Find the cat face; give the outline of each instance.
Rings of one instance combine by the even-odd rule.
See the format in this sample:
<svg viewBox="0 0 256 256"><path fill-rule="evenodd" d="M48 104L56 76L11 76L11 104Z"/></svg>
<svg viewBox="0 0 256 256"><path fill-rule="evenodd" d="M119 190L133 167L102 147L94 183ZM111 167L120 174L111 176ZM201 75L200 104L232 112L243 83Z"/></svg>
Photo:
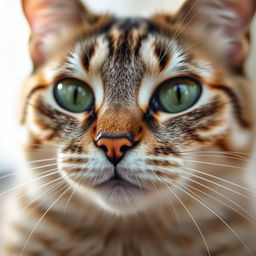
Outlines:
<svg viewBox="0 0 256 256"><path fill-rule="evenodd" d="M22 100L23 105L21 122L27 133L27 159L49 158L56 156L57 175L81 197L111 211L120 212L142 208L169 193L171 189L175 189L175 182L185 182L194 178L192 169L197 170L202 163L197 158L192 160L187 158L191 152L206 152L207 150L230 151L248 152L250 143L251 118L249 84L242 72L243 62L247 53L246 29L252 13L246 9L240 14L236 5L224 3L225 10L219 8L219 2L207 0L197 4L197 17L193 20L190 16L194 13L191 1L187 2L175 16L160 15L147 19L125 19L92 14L77 1L43 1L45 5L40 5L41 1L23 1L23 6L33 32L31 40L31 54L35 69L25 84ZM200 22L211 8L216 12L216 17L208 17L205 23ZM232 22L227 20L233 12ZM234 24L238 29L234 30Z"/></svg>

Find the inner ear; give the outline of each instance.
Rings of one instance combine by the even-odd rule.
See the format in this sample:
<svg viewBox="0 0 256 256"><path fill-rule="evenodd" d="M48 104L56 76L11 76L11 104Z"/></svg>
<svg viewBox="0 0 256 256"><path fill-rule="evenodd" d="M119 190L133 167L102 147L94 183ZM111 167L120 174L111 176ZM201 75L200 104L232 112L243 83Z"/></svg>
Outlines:
<svg viewBox="0 0 256 256"><path fill-rule="evenodd" d="M64 34L68 35L79 28L83 24L87 22L93 22L95 15L86 8L81 1L77 0L22 0L22 4L24 12L28 22L31 29L31 38L30 51L33 62L35 67L42 65L48 58L51 53L53 52L54 44L58 42Z"/></svg>

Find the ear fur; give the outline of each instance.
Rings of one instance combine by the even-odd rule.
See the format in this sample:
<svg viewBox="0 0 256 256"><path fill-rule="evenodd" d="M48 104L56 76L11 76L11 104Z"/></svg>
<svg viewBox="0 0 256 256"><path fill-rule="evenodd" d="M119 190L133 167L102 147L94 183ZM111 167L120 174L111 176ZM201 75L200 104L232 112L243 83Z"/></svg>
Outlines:
<svg viewBox="0 0 256 256"><path fill-rule="evenodd" d="M62 34L69 34L80 26L84 23L89 21L93 21L93 14L88 11L81 1L77 0L22 0L22 5L23 9L31 30L30 52L34 66L35 68L43 64L48 58L51 53L51 49L55 42L61 39Z"/></svg>
<svg viewBox="0 0 256 256"><path fill-rule="evenodd" d="M238 71L242 69L244 65L244 62L248 54L249 46L249 27L256 9L256 0L187 0L178 12L177 19L195 31L195 33L199 33L215 48L217 53L230 68Z"/></svg>

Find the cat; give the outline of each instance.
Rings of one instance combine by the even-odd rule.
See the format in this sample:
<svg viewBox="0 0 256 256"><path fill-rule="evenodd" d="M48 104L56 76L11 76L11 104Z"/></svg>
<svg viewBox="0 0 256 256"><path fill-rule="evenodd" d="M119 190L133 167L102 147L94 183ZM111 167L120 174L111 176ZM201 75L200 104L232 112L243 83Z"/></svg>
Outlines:
<svg viewBox="0 0 256 256"><path fill-rule="evenodd" d="M22 7L31 30L30 47L33 71L23 85L20 103L20 122L25 163L19 169L21 184L14 189L4 209L4 222L2 230L2 256L58 255L79 256L195 256L208 255L237 256L256 255L256 217L253 211L253 193L246 180L246 168L251 152L253 137L252 87L244 71L244 63L249 51L249 27L256 8L255 0L187 0L176 13L157 14L149 18L125 18L94 13L78 0L22 0Z"/></svg>

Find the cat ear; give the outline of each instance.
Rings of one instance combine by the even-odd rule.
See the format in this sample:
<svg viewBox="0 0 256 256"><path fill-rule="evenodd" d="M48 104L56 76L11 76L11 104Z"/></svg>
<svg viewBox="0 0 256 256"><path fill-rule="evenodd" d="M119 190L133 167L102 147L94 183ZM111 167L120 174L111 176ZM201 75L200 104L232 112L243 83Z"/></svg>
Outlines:
<svg viewBox="0 0 256 256"><path fill-rule="evenodd" d="M76 29L80 25L89 20L93 18L93 16L79 0L22 0L22 4L24 12L29 24L31 30L30 51L34 66L36 67L44 63L53 50L52 45L59 40L61 40L61 36L64 34L68 34Z"/></svg>
<svg viewBox="0 0 256 256"><path fill-rule="evenodd" d="M207 42L210 42L212 47L216 48L216 52L229 67L236 70L241 70L248 53L249 47L249 26L250 24L256 9L256 0L187 0L178 13L177 19L185 24L184 25L192 28L195 33L201 33Z"/></svg>

